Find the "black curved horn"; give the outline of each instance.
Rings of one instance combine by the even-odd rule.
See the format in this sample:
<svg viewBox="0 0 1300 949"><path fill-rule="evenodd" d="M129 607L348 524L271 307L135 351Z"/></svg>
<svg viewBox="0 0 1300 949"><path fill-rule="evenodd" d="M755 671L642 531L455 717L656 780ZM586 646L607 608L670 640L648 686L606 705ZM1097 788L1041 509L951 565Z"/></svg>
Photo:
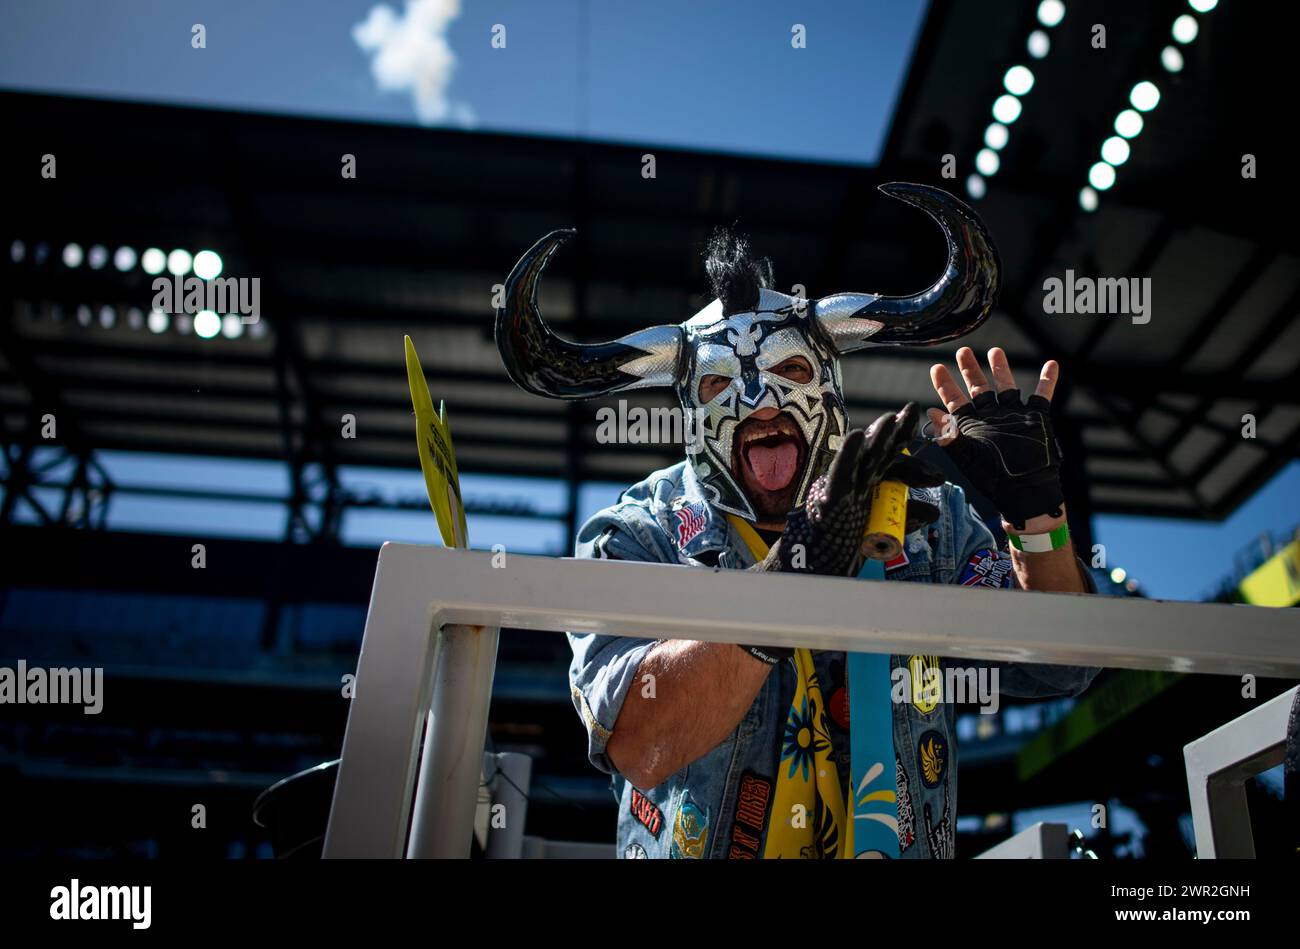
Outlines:
<svg viewBox="0 0 1300 949"><path fill-rule="evenodd" d="M545 324L536 302L537 287L543 271L558 248L576 232L571 229L559 229L546 235L524 254L512 270L505 284L503 305L496 310L495 339L509 377L527 392L554 398L581 399L629 389L675 384L682 346L682 331L675 325L655 326L608 343L580 344L561 339Z"/></svg>
<svg viewBox="0 0 1300 949"><path fill-rule="evenodd" d="M941 226L947 241L948 259L945 271L931 287L911 296L886 296L856 293L837 294L817 300L814 310L815 319L838 353L846 353L870 345L930 345L945 342L969 333L982 324L992 312L1000 286L1000 260L992 238L975 212L960 200L942 189L915 183L893 182L880 185L879 191L926 211Z"/></svg>

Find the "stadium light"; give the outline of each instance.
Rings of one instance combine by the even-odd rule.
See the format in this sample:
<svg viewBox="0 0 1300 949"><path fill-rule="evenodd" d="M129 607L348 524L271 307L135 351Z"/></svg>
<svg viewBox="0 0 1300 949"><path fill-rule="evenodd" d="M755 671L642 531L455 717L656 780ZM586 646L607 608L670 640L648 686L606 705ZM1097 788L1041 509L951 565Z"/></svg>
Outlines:
<svg viewBox="0 0 1300 949"><path fill-rule="evenodd" d="M1000 167L1000 160L996 151L988 148L983 148L977 154L975 160L975 164L978 171L984 176L989 177L997 173Z"/></svg>
<svg viewBox="0 0 1300 949"><path fill-rule="evenodd" d="M1182 71L1184 64L1184 60L1180 51L1176 48L1172 46L1167 46L1162 50L1161 57L1161 62L1163 67L1170 73L1176 73Z"/></svg>
<svg viewBox="0 0 1300 949"><path fill-rule="evenodd" d="M192 257L188 251L181 249L175 249L167 256L167 268L170 273L176 276L183 276L191 270L193 261Z"/></svg>
<svg viewBox="0 0 1300 949"><path fill-rule="evenodd" d="M1172 28L1172 34L1175 40L1182 44L1188 44L1195 40L1199 31L1199 24L1195 17L1188 14L1183 14L1174 21Z"/></svg>
<svg viewBox="0 0 1300 949"><path fill-rule="evenodd" d="M967 192L972 198L977 200L983 198L987 190L985 179L978 174L971 174L966 181Z"/></svg>
<svg viewBox="0 0 1300 949"><path fill-rule="evenodd" d="M1009 132L1008 128L1000 123L995 122L990 124L986 130L984 138L985 144L990 148L996 150L1002 149L1007 143L1009 139Z"/></svg>
<svg viewBox="0 0 1300 949"><path fill-rule="evenodd" d="M1117 136L1112 136L1103 143L1101 150L1101 155L1104 161L1115 167L1123 164L1130 156L1130 146L1124 138Z"/></svg>
<svg viewBox="0 0 1300 949"><path fill-rule="evenodd" d="M993 104L992 113L995 119L1006 126L1012 123L1021 115L1022 107L1019 99L1015 96L1008 94L1003 94Z"/></svg>
<svg viewBox="0 0 1300 949"><path fill-rule="evenodd" d="M1042 59L1046 57L1050 51L1050 40L1046 32L1042 30L1034 30L1028 38L1027 47L1028 52L1031 57L1037 59Z"/></svg>
<svg viewBox="0 0 1300 949"><path fill-rule="evenodd" d="M1085 186L1080 190L1079 197L1079 203L1081 208L1086 212L1090 213L1095 211L1099 204L1099 197L1097 191L1090 186Z"/></svg>
<svg viewBox="0 0 1300 949"><path fill-rule="evenodd" d="M232 339L239 338L243 332L243 323L241 317L237 314L226 314L221 321L221 334L227 338Z"/></svg>
<svg viewBox="0 0 1300 949"><path fill-rule="evenodd" d="M1037 11L1038 20L1043 25L1049 28L1059 25L1065 14L1065 4L1060 0L1042 0Z"/></svg>
<svg viewBox="0 0 1300 949"><path fill-rule="evenodd" d="M1158 87L1150 81L1142 81L1135 85L1130 94L1130 101L1134 108L1141 112L1148 112L1155 108L1160 100L1160 93Z"/></svg>
<svg viewBox="0 0 1300 949"><path fill-rule="evenodd" d="M162 273L166 266L167 258L163 251L154 247L145 250L141 258L141 263L144 270L151 275L157 275Z"/></svg>
<svg viewBox="0 0 1300 949"><path fill-rule="evenodd" d="M69 243L64 248L62 257L64 265L70 268L75 268L81 265L84 256L82 249L77 243Z"/></svg>
<svg viewBox="0 0 1300 949"><path fill-rule="evenodd" d="M157 334L163 333L167 330L169 322L169 318L167 313L157 310L152 310L148 317L148 328L152 333Z"/></svg>
<svg viewBox="0 0 1300 949"><path fill-rule="evenodd" d="M1144 121L1140 113L1131 109L1125 109L1117 115L1114 125L1115 131L1124 138L1130 139L1136 137L1142 130L1144 126Z"/></svg>
<svg viewBox="0 0 1300 949"><path fill-rule="evenodd" d="M108 258L108 251L103 245L95 244L89 250L87 256L87 262L90 268L95 270L102 269L107 262Z"/></svg>
<svg viewBox="0 0 1300 949"><path fill-rule="evenodd" d="M214 279L221 274L223 263L221 257L212 250L202 250L194 256L193 267L195 275L205 280Z"/></svg>
<svg viewBox="0 0 1300 949"><path fill-rule="evenodd" d="M137 258L135 250L128 246L120 246L114 254L114 265L119 271L124 272L131 270L135 265Z"/></svg>
<svg viewBox="0 0 1300 949"><path fill-rule="evenodd" d="M1106 162L1097 162L1090 169L1088 174L1089 182L1098 192L1107 190L1115 183L1115 168Z"/></svg>
<svg viewBox="0 0 1300 949"><path fill-rule="evenodd" d="M200 337L206 339L214 338L221 330L221 318L212 310L201 310L195 315L193 323L194 332Z"/></svg>
<svg viewBox="0 0 1300 949"><path fill-rule="evenodd" d="M12 242L10 252L11 260L15 263L19 263L24 259L26 252L25 244L20 240L16 239Z"/></svg>
<svg viewBox="0 0 1300 949"><path fill-rule="evenodd" d="M1189 6L1198 13L1207 13L1213 10L1217 5L1218 0L1189 0Z"/></svg>
<svg viewBox="0 0 1300 949"><path fill-rule="evenodd" d="M1009 93L1018 96L1026 95L1032 89L1034 82L1033 72L1023 65L1017 65L1010 68L1004 76L1004 86Z"/></svg>

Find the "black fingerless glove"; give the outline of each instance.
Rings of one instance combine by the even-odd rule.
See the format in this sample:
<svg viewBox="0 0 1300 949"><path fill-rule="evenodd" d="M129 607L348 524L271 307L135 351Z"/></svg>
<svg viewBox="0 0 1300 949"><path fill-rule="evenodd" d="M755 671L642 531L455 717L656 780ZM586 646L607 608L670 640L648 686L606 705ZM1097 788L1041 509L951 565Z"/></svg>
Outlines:
<svg viewBox="0 0 1300 949"><path fill-rule="evenodd" d="M998 394L987 390L953 412L960 435L944 449L981 494L993 502L1002 516L1019 531L1029 518L1041 515L1059 516L1064 502L1059 476L1061 452L1052 430L1049 400L1035 394L1023 403L1018 389L1008 389Z"/></svg>
<svg viewBox="0 0 1300 949"><path fill-rule="evenodd" d="M863 536L870 510L872 490L883 480L898 480L911 487L933 487L945 482L941 472L921 460L900 454L914 433L917 411L911 402L897 415L882 415L867 433L861 430L849 433L827 472L810 487L804 505L789 514L782 536L755 569L765 572L800 572L842 577L852 575L858 565ZM926 501L909 501L908 529L937 520L940 511ZM792 648L742 646L755 657L774 664L791 656Z"/></svg>

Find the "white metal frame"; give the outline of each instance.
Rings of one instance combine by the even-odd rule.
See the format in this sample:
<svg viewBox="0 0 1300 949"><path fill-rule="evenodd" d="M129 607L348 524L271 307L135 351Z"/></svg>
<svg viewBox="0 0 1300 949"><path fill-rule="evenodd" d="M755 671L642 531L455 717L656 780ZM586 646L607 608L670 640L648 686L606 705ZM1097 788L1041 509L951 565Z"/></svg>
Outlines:
<svg viewBox="0 0 1300 949"><path fill-rule="evenodd" d="M1184 752L1198 858L1255 858L1255 849L1244 785L1246 780L1281 763L1283 759L1289 713L1300 686L1286 692L1185 746ZM1296 615L1295 611L1278 609L1277 613Z"/></svg>
<svg viewBox="0 0 1300 949"><path fill-rule="evenodd" d="M978 855L975 859L1068 859L1070 850L1069 833L1066 823L1038 822Z"/></svg>
<svg viewBox="0 0 1300 949"><path fill-rule="evenodd" d="M468 855L499 627L852 651L931 654L978 659L1217 673L1300 677L1300 638L1295 611L1061 594L1018 593L943 586L857 582L847 579L686 568L670 565L507 555L503 566L494 568L492 552L390 544L380 552L324 852L330 857L464 856ZM427 719L429 728L420 770L419 796L411 817L421 730Z"/></svg>

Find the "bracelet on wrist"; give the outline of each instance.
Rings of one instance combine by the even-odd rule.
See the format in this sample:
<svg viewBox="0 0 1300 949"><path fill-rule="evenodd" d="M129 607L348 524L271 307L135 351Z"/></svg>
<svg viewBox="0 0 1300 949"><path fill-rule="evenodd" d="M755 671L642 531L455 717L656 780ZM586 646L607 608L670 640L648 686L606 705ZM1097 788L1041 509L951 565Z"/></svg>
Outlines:
<svg viewBox="0 0 1300 949"><path fill-rule="evenodd" d="M1063 548L1068 544L1070 536L1069 528L1067 523L1063 523L1056 528L1047 533L1025 534L1007 533L1008 540L1012 547L1020 551L1030 553L1044 553Z"/></svg>

